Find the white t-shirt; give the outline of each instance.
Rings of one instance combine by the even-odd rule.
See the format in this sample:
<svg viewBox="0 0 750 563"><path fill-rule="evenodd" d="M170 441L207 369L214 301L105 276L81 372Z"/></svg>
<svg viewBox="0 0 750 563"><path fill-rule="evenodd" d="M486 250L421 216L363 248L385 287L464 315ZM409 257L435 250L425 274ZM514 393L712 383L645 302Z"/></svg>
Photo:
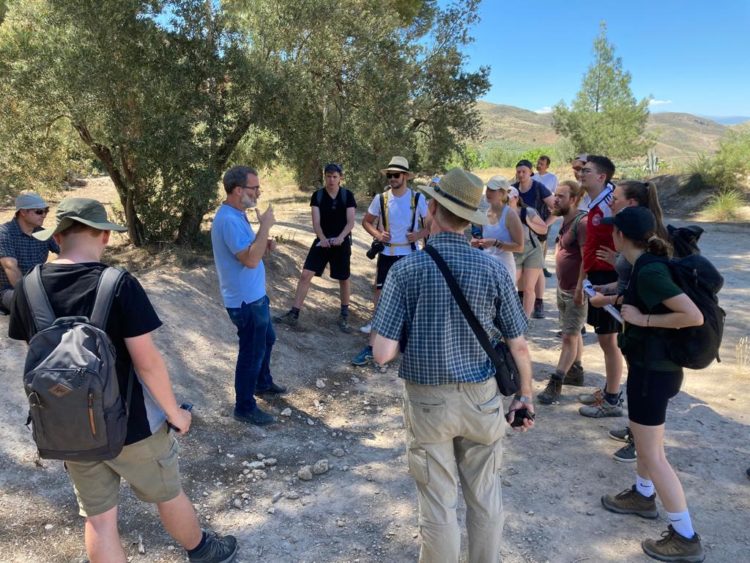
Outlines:
<svg viewBox="0 0 750 563"><path fill-rule="evenodd" d="M391 245L386 247L382 254L389 256L398 256L409 255L412 251L411 246L406 237L409 231L415 231L421 228L420 221L415 218L415 225L411 225L412 213L411 208L412 190L408 187L404 194L399 197L394 196L392 192L388 193L386 201L387 205L386 214L387 226L391 236L390 241ZM425 196L420 193L418 197L416 216L423 219L427 216L428 211ZM379 218L381 213L380 202L380 193L372 201L368 209L368 213Z"/></svg>
<svg viewBox="0 0 750 563"><path fill-rule="evenodd" d="M538 173L533 174L532 178L542 183L554 194L555 191L558 185L558 179L556 175L552 173L548 172L543 175L539 175Z"/></svg>

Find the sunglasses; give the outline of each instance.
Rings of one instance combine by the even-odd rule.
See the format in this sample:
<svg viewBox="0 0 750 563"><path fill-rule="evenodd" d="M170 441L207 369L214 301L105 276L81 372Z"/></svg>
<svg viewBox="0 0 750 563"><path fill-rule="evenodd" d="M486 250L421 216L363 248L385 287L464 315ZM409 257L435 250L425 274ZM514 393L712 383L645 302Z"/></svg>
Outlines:
<svg viewBox="0 0 750 563"><path fill-rule="evenodd" d="M386 176L388 179L399 178L402 176L402 173L386 173Z"/></svg>
<svg viewBox="0 0 750 563"><path fill-rule="evenodd" d="M260 188L260 184L253 186L242 186L243 189L250 189L255 190Z"/></svg>
<svg viewBox="0 0 750 563"><path fill-rule="evenodd" d="M45 215L49 213L49 207L42 209L36 209L32 210L34 214L39 215Z"/></svg>

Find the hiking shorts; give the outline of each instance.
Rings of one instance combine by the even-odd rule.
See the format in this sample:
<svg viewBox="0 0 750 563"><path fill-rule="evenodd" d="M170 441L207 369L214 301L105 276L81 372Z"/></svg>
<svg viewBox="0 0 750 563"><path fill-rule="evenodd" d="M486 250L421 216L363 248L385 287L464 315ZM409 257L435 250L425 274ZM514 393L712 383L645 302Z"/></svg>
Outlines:
<svg viewBox="0 0 750 563"><path fill-rule="evenodd" d="M176 498L182 490L178 464L178 454L179 448L176 440L169 432L165 423L161 428L151 436L138 442L125 446L120 454L114 459L105 461L81 462L68 461L65 465L73 485L79 506L79 514L84 517L95 516L104 513L118 505L120 479L127 481L135 495L144 502L153 503L165 502Z"/></svg>
<svg viewBox="0 0 750 563"><path fill-rule="evenodd" d="M521 253L514 253L516 267L518 272L524 269L539 269L543 268L544 260L543 250L540 244L536 242L536 246L532 246L530 242L527 239L524 243L524 251Z"/></svg>
<svg viewBox="0 0 750 563"><path fill-rule="evenodd" d="M330 263L330 277L336 280L343 281L349 279L350 273L351 244L346 240L341 246L325 248L319 246L317 238L313 243L308 253L304 264L303 269L314 272L315 276L322 276L326 266Z"/></svg>
<svg viewBox="0 0 750 563"><path fill-rule="evenodd" d="M599 335L614 334L620 332L622 326L603 308L588 306L587 322L594 327L595 333ZM605 285L617 281L618 277L616 271L590 271L587 275L589 281L594 285Z"/></svg>
<svg viewBox="0 0 750 563"><path fill-rule="evenodd" d="M630 421L647 426L658 426L665 423L669 399L677 395L680 390L683 379L683 373L681 369L669 372L650 370L643 366L637 366L628 361L628 375L626 388L628 407L628 416Z"/></svg>
<svg viewBox="0 0 750 563"><path fill-rule="evenodd" d="M579 306L574 303L574 291L561 290L558 286L557 291L557 304L559 312L559 320L562 333L578 335L586 322L588 304L585 299L583 305Z"/></svg>
<svg viewBox="0 0 750 563"><path fill-rule="evenodd" d="M405 257L401 255L395 256L390 256L379 253L377 259L376 288L378 289L382 289L389 271L392 266L400 259Z"/></svg>

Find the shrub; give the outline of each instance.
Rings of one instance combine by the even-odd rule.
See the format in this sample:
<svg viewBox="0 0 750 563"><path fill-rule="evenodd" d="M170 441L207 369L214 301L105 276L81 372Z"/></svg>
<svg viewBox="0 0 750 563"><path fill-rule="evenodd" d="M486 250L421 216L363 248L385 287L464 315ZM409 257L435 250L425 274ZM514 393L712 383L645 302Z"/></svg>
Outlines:
<svg viewBox="0 0 750 563"><path fill-rule="evenodd" d="M733 189L720 191L712 197L706 209L706 213L712 218L716 220L723 221L737 219L739 215L739 209L744 205L744 199L743 195L739 190Z"/></svg>

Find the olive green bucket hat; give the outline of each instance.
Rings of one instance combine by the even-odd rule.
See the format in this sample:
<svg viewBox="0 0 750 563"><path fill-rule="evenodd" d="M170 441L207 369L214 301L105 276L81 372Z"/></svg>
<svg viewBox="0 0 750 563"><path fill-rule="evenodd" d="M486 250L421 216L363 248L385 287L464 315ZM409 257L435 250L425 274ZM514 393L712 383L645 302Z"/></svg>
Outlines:
<svg viewBox="0 0 750 563"><path fill-rule="evenodd" d="M124 232L128 228L109 222L104 206L97 200L85 198L67 198L61 201L57 209L55 226L33 233L34 238L44 241L66 229L76 222L86 225L98 230Z"/></svg>

